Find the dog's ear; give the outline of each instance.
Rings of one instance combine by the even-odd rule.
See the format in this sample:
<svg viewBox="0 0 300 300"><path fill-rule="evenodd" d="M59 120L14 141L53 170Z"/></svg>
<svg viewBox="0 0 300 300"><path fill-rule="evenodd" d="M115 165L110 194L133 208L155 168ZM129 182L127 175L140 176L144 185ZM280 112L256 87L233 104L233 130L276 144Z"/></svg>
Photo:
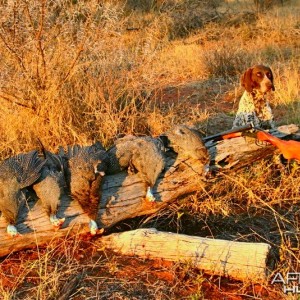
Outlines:
<svg viewBox="0 0 300 300"><path fill-rule="evenodd" d="M274 80L274 78L272 70L269 68L270 70L271 78L270 79L272 83L272 91L275 91Z"/></svg>
<svg viewBox="0 0 300 300"><path fill-rule="evenodd" d="M242 87L244 87L248 92L252 92L253 88L252 74L253 68L248 68L250 69L247 69L244 73L241 78L241 83Z"/></svg>

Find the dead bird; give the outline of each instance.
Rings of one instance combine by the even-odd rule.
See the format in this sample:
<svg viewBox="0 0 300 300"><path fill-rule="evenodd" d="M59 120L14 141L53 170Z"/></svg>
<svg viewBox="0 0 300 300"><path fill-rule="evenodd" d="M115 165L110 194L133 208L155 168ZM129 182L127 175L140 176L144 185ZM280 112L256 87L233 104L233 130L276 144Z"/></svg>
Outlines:
<svg viewBox="0 0 300 300"><path fill-rule="evenodd" d="M125 136L125 137L118 139L112 147L107 151L108 155L108 165L107 174L114 174L128 168L137 170L147 185L146 198L147 200L152 202L156 200L153 194L152 189L155 184L158 177L165 167L165 163L163 155L160 149L159 141L151 137L147 137Z"/></svg>
<svg viewBox="0 0 300 300"><path fill-rule="evenodd" d="M176 152L180 156L184 156L199 160L204 164L208 164L209 160L209 153L202 140L199 133L195 130L188 127L184 125L176 125L168 131L160 136L166 148L170 148Z"/></svg>
<svg viewBox="0 0 300 300"><path fill-rule="evenodd" d="M96 220L98 212L98 207L101 195L100 191L102 179L106 171L106 164L107 156L106 152L100 143L98 142L94 144L95 145L82 147L78 145L70 146L68 148L68 152L63 155L67 158L68 164L67 181L68 181L72 198L77 200L90 219L89 225L91 234L95 235L98 230Z"/></svg>
<svg viewBox="0 0 300 300"><path fill-rule="evenodd" d="M7 233L11 236L16 236L20 235L15 226L19 210L20 202L25 199L24 189L31 185L39 179L41 175L41 170L45 163L38 156L38 151L35 150L28 153L16 155L5 160L0 164L0 210L8 224L7 229Z"/></svg>
<svg viewBox="0 0 300 300"><path fill-rule="evenodd" d="M51 152L46 150L41 142L40 142L45 161L45 163L42 169L41 176L37 182L32 186L36 194L41 201L44 208L47 214L52 225L57 228L61 227L65 220L65 218L57 218L57 212L61 202L61 199L64 193L66 186L64 168L63 164L62 157Z"/></svg>
<svg viewBox="0 0 300 300"><path fill-rule="evenodd" d="M203 174L205 178L208 175L210 171L209 165L210 161L210 157L209 153L202 140L199 132L184 125L174 125L170 130L163 134L158 137L161 139L166 149L171 149L178 154L179 159L190 158L198 160L203 164Z"/></svg>

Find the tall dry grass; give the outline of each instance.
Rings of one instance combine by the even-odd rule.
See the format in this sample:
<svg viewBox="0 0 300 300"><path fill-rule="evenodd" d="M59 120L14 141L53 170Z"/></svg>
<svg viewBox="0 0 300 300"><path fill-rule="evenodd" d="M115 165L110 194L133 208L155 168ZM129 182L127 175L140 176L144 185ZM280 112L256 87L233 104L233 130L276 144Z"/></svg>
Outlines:
<svg viewBox="0 0 300 300"><path fill-rule="evenodd" d="M119 133L151 134L156 135L168 129L172 124L187 123L209 131L208 121L220 113L231 121L234 110L223 112L220 104L224 93L232 96L232 104L242 91L239 86L239 76L252 64L261 63L270 65L274 73L276 90L271 100L279 124L295 122L299 124L299 75L300 69L299 26L299 1L284 1L284 6L276 5L263 12L258 12L252 1L206 1L184 0L148 1L74 1L18 0L0 2L1 15L0 38L0 128L1 132L0 151L1 158L37 147L37 138L41 139L47 148L55 151L59 145L76 143L85 144L98 139L107 147ZM147 220L147 226L153 224L162 230L167 229L194 234L248 241L266 241L272 245L277 258L276 270L299 271L299 219L299 168L294 164L289 171L281 170L273 160L266 160L236 174L224 175L206 189L170 207L151 221ZM82 270L73 254L65 252L69 247L61 247L62 255L50 248L31 262L25 259L13 285L0 283L0 299L26 299L24 295L38 299L46 299L49 294L54 300L60 289L63 277ZM189 282L198 286L198 291L191 292L193 299L201 299L205 297L201 288L204 277L198 274L193 278L189 277ZM183 87L198 87L192 99L179 94ZM257 297L261 297L241 284L237 288L237 293L245 293ZM89 292L92 299L100 289L95 280ZM36 284L27 291L22 282L34 278ZM167 298L171 292L162 288L159 295L162 299ZM166 95L173 90L178 90L170 101L164 102ZM73 246L74 253L81 247L75 242ZM180 285L183 279L179 278L173 285ZM277 288L268 286L271 291ZM154 287L149 285L149 291Z"/></svg>
<svg viewBox="0 0 300 300"><path fill-rule="evenodd" d="M2 25L0 33L1 49L1 120L0 125L2 136L0 149L3 156L36 147L36 138L42 138L44 143L51 148L75 142L86 143L94 139L101 139L107 146L118 133L150 133L159 134L158 130L165 130L167 126L155 126L156 118L160 113L169 125L175 122L185 122L185 118L176 119L176 106L161 112L154 92L169 86L197 80L212 80L218 76L238 85L237 77L250 65L257 62L269 63L275 71L276 83L279 88L274 101L276 105L291 103L297 98L298 81L294 76L289 76L298 72L296 58L299 54L294 42L298 35L297 10L286 7L275 10L266 15L253 15L254 20L249 24L242 18L232 21L233 7L228 14L219 14L216 7L222 2L174 1L153 2L149 8L145 2L137 2L135 11L130 10L132 2L104 1L101 5L96 1L82 2L58 1L34 1L28 2L19 0L2 5ZM191 21L188 17L191 10L196 18L203 22L190 27ZM188 41L192 36L195 42Z"/></svg>

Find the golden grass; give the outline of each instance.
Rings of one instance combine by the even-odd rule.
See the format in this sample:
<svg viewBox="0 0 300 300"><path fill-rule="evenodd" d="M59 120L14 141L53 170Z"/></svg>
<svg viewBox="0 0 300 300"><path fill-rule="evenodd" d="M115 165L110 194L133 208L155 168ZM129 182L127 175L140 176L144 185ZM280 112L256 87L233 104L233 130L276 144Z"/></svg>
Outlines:
<svg viewBox="0 0 300 300"><path fill-rule="evenodd" d="M42 137L47 146L54 149L57 145L77 142L84 143L94 139L101 139L107 146L118 133L147 133L153 131L148 125L155 123L147 118L153 110L168 117L164 111L158 112L153 102L153 92L173 84L177 85L193 80L206 80L216 77L224 77L228 80L238 83L237 78L246 67L256 62L270 63L276 72L276 84L279 89L275 101L276 105L287 104L287 99L292 102L297 97L298 85L296 81L297 67L294 57L300 56L294 44L297 37L297 25L296 10L285 8L275 10L266 15L260 15L255 23L246 26L241 18L238 27L230 26L226 27L226 22L209 23L203 28L192 28L188 39L169 39L181 28L186 26L172 23L172 16L188 10L189 6L178 1L173 3L173 10L164 2L163 11L129 13L123 2L105 1L101 7L95 1L90 1L88 5L63 1L51 4L44 1L34 1L29 4L22 1L16 1L14 5L3 7L3 24L0 34L2 46L1 55L1 95L2 102L0 127L3 133L0 150L5 155L36 147L36 137ZM197 11L203 9L191 1L190 6ZM176 115L176 106L168 113ZM195 42L189 42L193 35ZM280 75L283 70L289 74Z"/></svg>
<svg viewBox="0 0 300 300"><path fill-rule="evenodd" d="M157 135L168 129L172 124L185 123L209 132L212 128L205 128L218 112L225 118L231 115L219 108L224 92L235 95L240 93L239 78L243 71L252 64L263 63L271 66L274 72L276 90L271 99L279 124L285 124L295 122L299 124L299 59L300 55L299 44L299 1L285 1L284 7L276 6L262 13L257 13L252 1L209 1L183 0L151 1L104 1L100 4L97 0L85 1L1 1L0 56L0 133L0 158L38 147L37 138L41 139L47 148L55 151L58 146L76 143L85 144L99 139L108 147L119 133L151 134ZM152 221L158 228L238 240L270 242L278 256L277 271L299 271L299 217L299 171L296 165L288 172L282 170L270 159L235 174L223 176L206 189L172 206ZM26 295L38 299L54 298L60 288L60 282L66 274L74 274L81 269L73 255L79 247L76 241L72 248L65 247L59 248L63 253L57 258L55 249L47 249L42 255L31 261L25 259L13 285L0 284L0 299L21 299L24 288L22 282L31 278L33 272L37 283ZM205 298L202 288L203 276L198 274L188 281L198 285L198 290L190 293L193 300ZM191 97L181 93L182 88L193 89L193 85L205 86L202 92ZM162 299L173 294L160 284L157 295ZM242 285L238 285L236 292L261 297ZM93 296L93 288L99 292L99 286L94 282L89 292ZM179 278L172 288L178 285L183 279ZM172 97L168 98L170 90Z"/></svg>

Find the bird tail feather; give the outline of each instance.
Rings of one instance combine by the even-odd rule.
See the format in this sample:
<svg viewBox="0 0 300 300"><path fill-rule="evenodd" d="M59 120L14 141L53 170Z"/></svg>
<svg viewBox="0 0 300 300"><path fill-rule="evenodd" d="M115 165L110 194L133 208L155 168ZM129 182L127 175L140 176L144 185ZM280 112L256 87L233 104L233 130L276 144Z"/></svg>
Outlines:
<svg viewBox="0 0 300 300"><path fill-rule="evenodd" d="M15 174L17 174L17 178L20 184L21 189L31 185L36 181L38 180L41 174L41 170L44 165L46 161L47 160L41 160L38 156L38 151L35 150L28 153L23 154L19 154L14 157L9 158L9 163L12 168L16 171Z"/></svg>

